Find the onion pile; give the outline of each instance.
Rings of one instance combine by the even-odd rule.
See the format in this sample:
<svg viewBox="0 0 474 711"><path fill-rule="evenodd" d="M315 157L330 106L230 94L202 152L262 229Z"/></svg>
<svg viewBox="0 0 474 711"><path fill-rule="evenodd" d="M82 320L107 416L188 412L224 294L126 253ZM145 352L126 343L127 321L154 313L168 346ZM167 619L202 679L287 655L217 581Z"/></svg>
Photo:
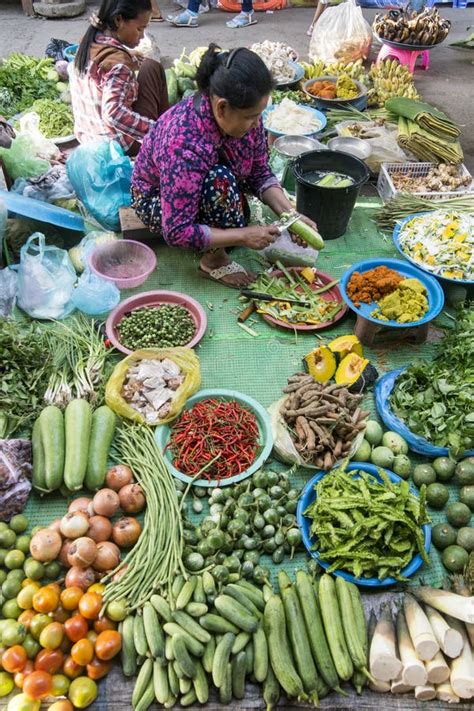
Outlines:
<svg viewBox="0 0 474 711"><path fill-rule="evenodd" d="M145 497L139 484L133 482L132 472L128 466L116 465L109 470L106 477L107 488L99 489L92 499L87 497L79 497L71 502L67 513L60 519L56 519L46 528L39 530L32 538L30 545L31 556L40 562L50 562L57 559L64 567L69 568L65 580L66 587L77 586L86 591L89 586L106 573L116 568L120 561L121 548L133 548L141 533L141 526L137 519L127 514L138 514L145 506ZM121 511L126 515L115 521L109 520Z"/></svg>

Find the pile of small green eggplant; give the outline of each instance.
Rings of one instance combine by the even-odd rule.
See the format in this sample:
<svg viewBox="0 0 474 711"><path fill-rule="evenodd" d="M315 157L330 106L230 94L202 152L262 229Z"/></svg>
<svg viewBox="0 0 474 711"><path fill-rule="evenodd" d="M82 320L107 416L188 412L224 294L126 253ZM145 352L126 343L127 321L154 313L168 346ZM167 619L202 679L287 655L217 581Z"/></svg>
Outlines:
<svg viewBox="0 0 474 711"><path fill-rule="evenodd" d="M290 699L310 702L315 705L332 690L341 693L340 682L351 680L359 694L370 676L368 670L368 641L365 615L358 587L340 578L323 575L317 585L309 572L298 570L294 584L283 570L278 573L279 595L267 584L261 589L242 579L224 586L207 571L187 578L177 576L168 597L153 595L140 614L128 616L122 623L121 631L123 636L122 663L125 677L137 676L131 703L135 711L145 711L155 700L169 709L178 702L184 707L208 701L212 688L217 689L220 702L227 705L245 696L246 679L262 685L263 697L269 711L276 706L282 692Z"/></svg>

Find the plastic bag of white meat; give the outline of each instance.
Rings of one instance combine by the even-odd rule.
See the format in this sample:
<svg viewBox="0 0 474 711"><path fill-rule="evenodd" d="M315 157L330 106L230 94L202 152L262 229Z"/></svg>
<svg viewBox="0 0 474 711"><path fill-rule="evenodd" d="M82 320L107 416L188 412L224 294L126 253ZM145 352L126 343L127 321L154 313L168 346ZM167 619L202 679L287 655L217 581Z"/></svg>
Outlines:
<svg viewBox="0 0 474 711"><path fill-rule="evenodd" d="M0 440L0 521L9 521L11 517L21 512L25 506L31 487L32 455L31 441L22 439L11 439L9 440Z"/></svg>

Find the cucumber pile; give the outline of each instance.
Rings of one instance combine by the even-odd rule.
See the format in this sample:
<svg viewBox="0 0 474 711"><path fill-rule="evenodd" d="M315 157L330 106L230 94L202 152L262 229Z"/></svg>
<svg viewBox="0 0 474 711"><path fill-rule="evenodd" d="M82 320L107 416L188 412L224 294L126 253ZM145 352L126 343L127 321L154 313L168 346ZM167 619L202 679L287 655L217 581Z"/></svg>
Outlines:
<svg viewBox="0 0 474 711"><path fill-rule="evenodd" d="M129 615L120 626L123 638L122 661L124 675L130 677L138 675L132 697L133 709L143 711L155 700L168 708L179 702L184 707L208 701L211 688L217 689L220 702L227 705L244 697L246 679L262 685L263 698L269 710L277 706L282 690L290 699L307 700L315 704L332 689L340 692L341 681L352 681L359 694L370 676L368 670L368 641L366 620L358 588L339 577L335 581L328 575L321 576L318 593L310 573L299 570L294 584L283 570L279 574L280 595L267 584L261 590L248 581L238 579L226 585L218 582L209 572L189 577L177 576L168 596L154 595L136 615Z"/></svg>
<svg viewBox="0 0 474 711"><path fill-rule="evenodd" d="M82 399L70 400L64 413L55 404L45 407L34 424L32 436L33 460L33 486L42 495L59 489L67 495L84 487L92 491L98 490L104 483L107 469L109 451L115 431L116 417L112 410L105 405L93 411L89 402Z"/></svg>

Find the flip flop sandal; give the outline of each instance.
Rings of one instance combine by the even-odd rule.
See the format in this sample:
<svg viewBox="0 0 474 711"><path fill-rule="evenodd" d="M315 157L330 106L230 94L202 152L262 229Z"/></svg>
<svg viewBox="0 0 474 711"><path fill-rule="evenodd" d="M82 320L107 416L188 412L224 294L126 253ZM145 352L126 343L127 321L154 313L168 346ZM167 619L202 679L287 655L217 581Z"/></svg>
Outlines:
<svg viewBox="0 0 474 711"><path fill-rule="evenodd" d="M233 261L227 265L226 265L208 272L199 267L199 271L202 277L221 284L227 287L240 290L242 285L234 285L222 281L222 279L228 276L239 273L248 274L247 270L241 265Z"/></svg>
<svg viewBox="0 0 474 711"><path fill-rule="evenodd" d="M154 22L159 23L164 22L164 18L160 15L161 16L152 17L150 18L150 22Z"/></svg>
<svg viewBox="0 0 474 711"><path fill-rule="evenodd" d="M198 27L198 16L193 14L187 10L175 16L170 15L165 19L172 24L177 27Z"/></svg>
<svg viewBox="0 0 474 711"><path fill-rule="evenodd" d="M226 22L226 26L231 29L243 28L252 25L257 24L257 20L254 18L254 13L247 13L241 12L241 13L228 22Z"/></svg>

